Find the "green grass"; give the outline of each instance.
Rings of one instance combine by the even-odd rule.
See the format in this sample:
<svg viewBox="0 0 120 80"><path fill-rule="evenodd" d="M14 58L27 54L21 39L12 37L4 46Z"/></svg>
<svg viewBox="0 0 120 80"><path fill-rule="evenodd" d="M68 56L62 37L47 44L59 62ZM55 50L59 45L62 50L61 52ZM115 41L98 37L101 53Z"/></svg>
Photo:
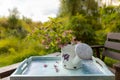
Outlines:
<svg viewBox="0 0 120 80"><path fill-rule="evenodd" d="M111 67L113 67L113 64L118 62L120 61L107 57L106 57L104 62L107 63L105 64Z"/></svg>
<svg viewBox="0 0 120 80"><path fill-rule="evenodd" d="M44 55L47 53L46 51L38 41L26 41L15 38L11 37L13 38L11 38L7 39L9 38L2 40L0 40L0 67L6 66L12 64L19 62L25 59L26 58L30 57L31 56L37 56L35 55L39 56Z"/></svg>

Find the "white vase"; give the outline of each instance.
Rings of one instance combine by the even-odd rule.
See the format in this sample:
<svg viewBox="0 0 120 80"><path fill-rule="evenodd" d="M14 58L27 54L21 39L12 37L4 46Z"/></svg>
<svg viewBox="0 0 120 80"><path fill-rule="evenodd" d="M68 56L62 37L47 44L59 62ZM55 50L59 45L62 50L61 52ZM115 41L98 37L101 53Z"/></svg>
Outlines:
<svg viewBox="0 0 120 80"><path fill-rule="evenodd" d="M77 54L76 56L75 49L75 45L68 44L68 45L63 47L61 50L62 55L61 56L62 60L62 64L64 68L69 69L77 69L81 67L81 60Z"/></svg>

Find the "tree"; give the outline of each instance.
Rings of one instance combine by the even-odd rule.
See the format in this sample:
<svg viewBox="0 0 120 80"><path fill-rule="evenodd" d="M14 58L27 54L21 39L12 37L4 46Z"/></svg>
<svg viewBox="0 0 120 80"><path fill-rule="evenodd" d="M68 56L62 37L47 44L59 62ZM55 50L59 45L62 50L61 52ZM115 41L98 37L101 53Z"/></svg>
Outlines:
<svg viewBox="0 0 120 80"><path fill-rule="evenodd" d="M100 29L99 27L101 27L101 26L98 20L99 16L98 6L98 2L97 2L94 0L60 0L61 4L59 11L60 12L59 15L60 17L64 17L68 16L69 20L68 21L68 25L67 29L69 29L73 31L73 33L77 40L79 40L83 42L85 42L89 44L90 44L94 43L95 39L95 30Z"/></svg>
<svg viewBox="0 0 120 80"><path fill-rule="evenodd" d="M12 10L9 9L9 15L8 20L9 26L11 29L15 29L17 26L19 18L19 10L18 12L17 8L15 8Z"/></svg>
<svg viewBox="0 0 120 80"><path fill-rule="evenodd" d="M11 10L9 8L9 12L8 23L9 25L8 30L7 30L9 35L7 36L12 36L10 35L18 37L23 38L27 35L27 31L23 26L21 20L19 18L19 10L18 12L17 8L15 8Z"/></svg>
<svg viewBox="0 0 120 80"><path fill-rule="evenodd" d="M59 12L61 13L59 15L63 16L66 15L75 15L76 13L80 11L80 5L81 7L80 3L81 5L81 0L60 0L61 6ZM78 4L79 4L79 5L78 6Z"/></svg>
<svg viewBox="0 0 120 80"><path fill-rule="evenodd" d="M95 15L93 14L97 13L98 4L99 3L95 2L95 0L60 0L60 4L61 2L59 12L59 16L67 16L65 15L71 16L75 16L76 14L80 14L89 15L87 14L93 15L91 14Z"/></svg>

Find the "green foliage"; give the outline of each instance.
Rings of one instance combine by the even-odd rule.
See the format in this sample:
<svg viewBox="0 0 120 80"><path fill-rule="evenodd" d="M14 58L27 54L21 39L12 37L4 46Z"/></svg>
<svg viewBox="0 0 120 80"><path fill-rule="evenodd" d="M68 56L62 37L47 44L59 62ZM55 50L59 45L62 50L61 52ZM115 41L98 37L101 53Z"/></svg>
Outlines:
<svg viewBox="0 0 120 80"><path fill-rule="evenodd" d="M119 6L117 7L109 6L111 7L106 7L101 9L101 21L103 26L103 30L104 28L105 32L109 33L107 32L120 32L120 15L119 17L120 11L119 12L120 8Z"/></svg>
<svg viewBox="0 0 120 80"><path fill-rule="evenodd" d="M12 39L7 38L9 39L0 40L0 54L8 54L9 53L9 49L12 48L16 48L17 44L17 39L14 38Z"/></svg>
<svg viewBox="0 0 120 80"><path fill-rule="evenodd" d="M1 38L0 43L0 66L3 66L19 62L23 60L28 57L35 55L43 55L54 52L59 51L62 46L71 42L72 35L72 31L66 29L64 25L66 25L68 18L50 18L50 19L47 23L46 21L43 25L41 22L29 22L25 20L18 19L19 23L16 26L21 25L21 28L26 30L27 32L25 37L24 34L24 32L20 32L25 30L21 30L19 31L19 27L15 27L15 29L11 29L11 27L4 28L3 24L1 27L3 33L6 33L4 37L5 38ZM24 37L20 37L20 36L24 36ZM8 23L9 25L9 22Z"/></svg>
<svg viewBox="0 0 120 80"><path fill-rule="evenodd" d="M19 18L19 14L17 13L19 13L17 9L17 8L12 9L14 10L9 10L10 15L9 16L8 18L9 26L12 30L13 29L17 28L17 26Z"/></svg>
<svg viewBox="0 0 120 80"><path fill-rule="evenodd" d="M45 51L41 49L40 51L39 49L39 52L36 51L32 49L33 50L28 49L24 50L26 49L22 50L20 53L5 55L7 54L0 55L0 59L1 57L0 62L0 67L8 65L22 61L26 58L29 58L31 56L39 56L37 55L41 56L39 55L44 55L47 53Z"/></svg>
<svg viewBox="0 0 120 80"><path fill-rule="evenodd" d="M39 42L35 41L30 41L32 40L26 41L25 39L23 40L18 39L14 37L10 37L12 38L8 38L0 41L0 59L1 57L0 62L0 66L7 65L19 62L23 60L28 57L36 55L42 55L46 54L46 53L43 47Z"/></svg>
<svg viewBox="0 0 120 80"><path fill-rule="evenodd" d="M25 17L22 18L24 19L19 19L19 12L16 8L12 10L10 10L10 13L8 18L2 17L0 19L0 66L3 66L19 62L23 60L28 57L36 55L43 55L58 51L60 51L60 48L65 45L69 43L73 40L74 36L77 40L87 43L91 45L96 44L104 44L106 37L107 33L112 32L120 32L120 18L119 14L120 6L116 7L110 7L98 8L96 2L93 0L86 0L86 2L83 1L85 0L61 0L61 5L58 17L56 18L49 18L49 21L43 23L39 22L34 22L30 19ZM114 60L108 61L110 59L107 59L108 64L113 64L109 62L111 62ZM87 6L84 9L83 6Z"/></svg>
<svg viewBox="0 0 120 80"><path fill-rule="evenodd" d="M73 33L77 40L90 44L92 44L96 41L94 39L95 35L95 32L92 28L91 24L88 23L86 18L84 17L86 16L78 15L77 16L73 16L70 20L68 27L69 28L74 31L73 32Z"/></svg>
<svg viewBox="0 0 120 80"><path fill-rule="evenodd" d="M7 29L6 33L7 31L7 36L11 36L9 35L14 36L21 38L23 38L27 35L27 31L22 25L22 23L20 19L19 18L19 10L18 12L17 8L12 9L14 10L9 10L9 14L10 13L7 21L8 25L7 24Z"/></svg>
<svg viewBox="0 0 120 80"><path fill-rule="evenodd" d="M60 0L61 3L60 12L61 17L63 14L63 16L66 15L76 15L76 13L77 13L82 10L81 9L80 7L81 7L80 3L81 5L81 0Z"/></svg>
<svg viewBox="0 0 120 80"><path fill-rule="evenodd" d="M44 49L45 47L46 49L49 53L53 52L58 51L60 50L60 46L65 45L63 44L69 43L72 37L71 31L70 30L66 30L64 26L62 25L64 25L63 21L64 20L60 18L52 19L54 18L50 18L50 21L49 21L45 23L44 24L42 28L42 26L39 28L35 28L32 33L27 36L27 39L39 41L40 43L44 45ZM66 20L65 18L64 22Z"/></svg>
<svg viewBox="0 0 120 80"><path fill-rule="evenodd" d="M100 44L104 44L104 43L106 39L107 34L110 32L120 32L120 15L119 17L120 11L120 6L115 6L117 7L113 6L115 7L111 6L107 6L109 7L104 7L99 9L100 14L99 12L100 16L98 17L99 19L99 23L100 21L101 26L98 26L101 28L95 29L97 43Z"/></svg>
<svg viewBox="0 0 120 80"><path fill-rule="evenodd" d="M114 62L115 63L118 63L120 61L116 60L112 59L113 58L106 57L105 60L106 65L111 66L109 67L113 67Z"/></svg>
<svg viewBox="0 0 120 80"><path fill-rule="evenodd" d="M77 14L90 15L94 15L98 14L98 10L97 12L98 7L97 2L94 1L96 0L60 0L61 5L60 3L60 5L59 14L57 15L62 16L75 16Z"/></svg>

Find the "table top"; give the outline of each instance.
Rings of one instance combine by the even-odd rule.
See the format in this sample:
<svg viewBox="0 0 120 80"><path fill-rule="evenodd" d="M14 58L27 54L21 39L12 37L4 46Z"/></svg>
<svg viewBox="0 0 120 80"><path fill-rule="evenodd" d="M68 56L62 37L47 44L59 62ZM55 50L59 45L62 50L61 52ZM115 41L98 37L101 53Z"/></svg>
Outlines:
<svg viewBox="0 0 120 80"><path fill-rule="evenodd" d="M16 75L27 76L25 75L30 76L102 76L106 75L109 76L113 76L112 72L111 72L107 69L108 68L104 66L104 64L97 62L94 60L83 60L81 61L82 67L78 69L74 70L71 70L63 68L62 64L61 59L60 57L48 57L32 56L34 57L30 57L29 59L24 60L22 64L17 68L16 72L14 72L13 76Z"/></svg>

